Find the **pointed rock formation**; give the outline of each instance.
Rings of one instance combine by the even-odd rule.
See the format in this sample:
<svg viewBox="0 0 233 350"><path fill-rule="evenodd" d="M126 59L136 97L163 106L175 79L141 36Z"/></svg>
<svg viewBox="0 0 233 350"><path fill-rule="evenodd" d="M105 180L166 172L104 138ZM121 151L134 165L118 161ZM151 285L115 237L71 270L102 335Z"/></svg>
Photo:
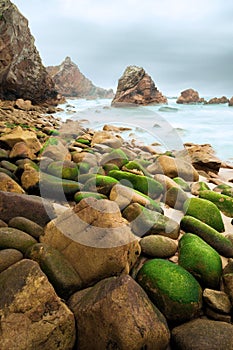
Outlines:
<svg viewBox="0 0 233 350"><path fill-rule="evenodd" d="M181 94L177 100L176 103L181 104L190 104L205 103L206 101L202 98L199 97L199 93L193 89L188 89L183 91L182 90Z"/></svg>
<svg viewBox="0 0 233 350"><path fill-rule="evenodd" d="M142 67L132 66L128 66L119 80L116 94L112 102L113 107L114 106L125 104L145 105L152 104L162 104L167 103L167 99L156 87L152 79L145 71Z"/></svg>
<svg viewBox="0 0 233 350"><path fill-rule="evenodd" d="M96 86L88 79L81 73L77 65L71 61L71 57L66 57L64 61L58 66L51 66L47 67L47 71L50 75L56 85L57 90L63 95L67 97L92 98L112 98L114 94L112 89L106 90L102 88Z"/></svg>
<svg viewBox="0 0 233 350"><path fill-rule="evenodd" d="M34 39L29 29L27 19L20 13L15 5L8 0L2 0L0 3L0 98L4 99L13 100L20 98L31 100L33 102L39 102L47 100L51 98L56 98L57 93L55 90L53 82L42 63L39 53L34 44Z"/></svg>

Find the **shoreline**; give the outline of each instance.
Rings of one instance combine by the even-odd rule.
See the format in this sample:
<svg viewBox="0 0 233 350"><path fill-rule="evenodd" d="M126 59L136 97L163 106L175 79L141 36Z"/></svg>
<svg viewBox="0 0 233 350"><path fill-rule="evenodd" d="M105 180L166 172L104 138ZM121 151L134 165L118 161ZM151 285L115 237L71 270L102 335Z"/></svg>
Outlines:
<svg viewBox="0 0 233 350"><path fill-rule="evenodd" d="M219 311L218 305L207 303L205 292L212 289L212 297L221 291L230 304L232 290L229 284L224 287L225 269L230 269L233 252L233 231L231 222L233 215L233 200L229 191L227 197L220 192L228 189L220 185L229 185L232 189L233 168L227 168L212 152L211 148L189 143L185 153L172 151L158 154L155 148L136 141L126 141L120 136L125 127L106 125L102 131L82 127L81 123L70 120L62 122L51 116L47 121L45 115L39 116L38 111L25 111L19 114L25 123L32 123L30 127L14 125L19 111L12 111L12 122L4 129L2 121L0 132L0 281L14 281L13 295L22 295L21 313L31 329L32 322L38 322L37 327L43 339L45 332L39 320L47 320L48 314L42 314L38 320L27 314L38 315L34 308L33 290L27 281L22 290L22 280L29 281L27 271L29 271L34 284L38 283L37 276L45 281L40 287L45 296L38 301L43 310L51 295L56 302L50 305L52 314L57 316L51 322L55 324L59 318L58 310L51 305L58 305L64 309L69 322L62 320L65 332L59 335L59 340L69 342L67 349L75 349L74 340L80 332L85 332L87 320L82 308L95 309L96 291L109 306L104 312L106 326L99 333L107 331L111 316L108 311L120 304L120 310L114 315L117 328L121 324L127 309L127 322L144 315L135 310L135 303L145 310L146 305L152 305L161 316L152 325L153 344L159 342L160 336L153 333L154 327L162 327L166 335L162 348L172 349L173 334L178 327L189 326L189 322L200 322L211 321L218 328L218 321L233 328L230 309ZM166 264L159 271L158 279L163 281L165 287L159 290L160 298L165 298L165 307L157 302L157 297L153 297L154 270L145 274L144 267L148 264ZM182 265L182 242L187 238L193 240L195 251L186 249L187 258L186 265ZM95 329L99 313L91 310L90 330ZM14 302L10 302L10 308L4 307L4 312L11 317L12 311L17 314ZM169 294L173 286L171 282L175 272L175 287L173 294L177 299L176 303ZM197 289L195 302L191 297L192 293L188 283ZM207 195L219 199L220 205L205 199ZM18 331L25 332L15 317L14 325ZM9 341L7 326L3 333L3 341ZM151 327L146 316L143 323L147 330ZM193 206L185 209L185 204L194 199ZM183 278L187 278L185 290L181 288ZM194 261L197 254L203 265ZM149 280L146 287L140 276ZM138 328L133 328L133 335L138 336ZM155 318L155 313L151 311L149 319ZM188 310L182 300L188 300ZM66 336L69 328L73 337ZM149 334L145 344L152 341ZM85 295L93 295L93 299L85 298ZM85 346L78 337L79 346ZM143 297L138 299L138 293L142 293ZM80 311L84 318L80 322ZM53 339L53 333L49 333L49 338ZM102 337L111 338L110 333ZM113 299L112 291L117 293Z"/></svg>

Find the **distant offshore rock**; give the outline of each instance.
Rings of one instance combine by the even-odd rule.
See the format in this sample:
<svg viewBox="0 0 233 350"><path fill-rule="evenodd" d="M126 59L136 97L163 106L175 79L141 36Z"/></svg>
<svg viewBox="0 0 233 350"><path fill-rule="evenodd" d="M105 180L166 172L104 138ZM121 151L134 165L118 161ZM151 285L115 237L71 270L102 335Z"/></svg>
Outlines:
<svg viewBox="0 0 233 350"><path fill-rule="evenodd" d="M148 75L142 67L132 66L128 66L125 70L122 76L119 80L116 94L112 102L112 106L117 106L125 104L139 105L160 104L167 104L167 99L157 88L151 77Z"/></svg>
<svg viewBox="0 0 233 350"><path fill-rule="evenodd" d="M229 101L229 106L233 106L233 95Z"/></svg>
<svg viewBox="0 0 233 350"><path fill-rule="evenodd" d="M97 98L113 98L114 94L112 89L107 90L96 86L87 78L81 73L77 65L72 61L70 57L66 57L64 61L60 65L56 66L51 66L47 67L47 71L55 83L56 88L62 95L67 97L88 98L94 99Z"/></svg>
<svg viewBox="0 0 233 350"><path fill-rule="evenodd" d="M215 97L211 99L206 103L208 104L222 104L229 103L229 99L227 97L223 96L219 98Z"/></svg>
<svg viewBox="0 0 233 350"><path fill-rule="evenodd" d="M187 89L181 92L181 94L177 100L176 103L181 104L190 104L205 103L206 101L202 98L199 97L199 93L193 89L189 88L191 89Z"/></svg>
<svg viewBox="0 0 233 350"><path fill-rule="evenodd" d="M57 94L53 82L42 63L39 53L34 44L34 37L32 36L29 28L27 19L22 15L14 4L8 0L2 0L0 3L0 40L1 44L0 75L0 98L7 100L16 100L17 98L21 98L25 100L30 100L35 103L46 101L52 99L56 99Z"/></svg>

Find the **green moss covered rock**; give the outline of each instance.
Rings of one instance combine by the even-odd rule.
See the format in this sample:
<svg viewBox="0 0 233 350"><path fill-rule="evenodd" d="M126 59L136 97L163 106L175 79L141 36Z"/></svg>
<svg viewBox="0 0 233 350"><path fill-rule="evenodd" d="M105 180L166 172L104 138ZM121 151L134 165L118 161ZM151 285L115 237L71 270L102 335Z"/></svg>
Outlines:
<svg viewBox="0 0 233 350"><path fill-rule="evenodd" d="M84 193L85 191L90 192L95 192L95 191L102 194L107 195L109 194L113 186L119 182L114 178L109 176L97 175L99 174L92 176L90 179L85 182L83 189Z"/></svg>
<svg viewBox="0 0 233 350"><path fill-rule="evenodd" d="M63 163L63 161L56 161L49 164L47 168L47 172L50 174L63 179L74 180L78 175L78 169L77 164L71 161L66 161L66 159Z"/></svg>
<svg viewBox="0 0 233 350"><path fill-rule="evenodd" d="M174 180L181 188L183 190L187 192L190 192L190 187L188 183L183 179L180 177L177 177L173 178L173 182Z"/></svg>
<svg viewBox="0 0 233 350"><path fill-rule="evenodd" d="M125 164L128 162L128 158L124 151L119 148L118 149L114 149L110 152L108 154L104 154L101 160L100 165L103 165L107 163L111 163L116 165L120 168Z"/></svg>
<svg viewBox="0 0 233 350"><path fill-rule="evenodd" d="M199 196L212 202L216 205L223 214L229 217L233 217L233 198L229 196L219 193L210 190L206 190L204 191L200 191Z"/></svg>
<svg viewBox="0 0 233 350"><path fill-rule="evenodd" d="M28 248L33 245L37 243L36 239L34 238L30 235L22 231L15 228L5 227L1 227L0 230L0 251L1 249L5 249L12 248L20 251L24 254Z"/></svg>
<svg viewBox="0 0 233 350"><path fill-rule="evenodd" d="M57 194L58 196L63 193L64 195L69 196L73 195L78 191L80 190L80 184L77 182L72 180L62 179L58 177L48 174L40 172L39 186L41 191L42 196L43 195L52 194Z"/></svg>
<svg viewBox="0 0 233 350"><path fill-rule="evenodd" d="M166 204L172 208L179 210L181 210L183 207L184 202L188 199L188 197L185 191L184 191L180 188L176 187L172 187L170 188L169 188L164 197L165 197L164 200Z"/></svg>
<svg viewBox="0 0 233 350"><path fill-rule="evenodd" d="M100 199L106 199L108 198L104 195L99 193L93 192L78 192L74 195L74 199L76 203L78 203L83 199L91 197L93 198Z"/></svg>
<svg viewBox="0 0 233 350"><path fill-rule="evenodd" d="M113 170L109 172L109 176L110 176L120 181L123 185L127 186L132 187L142 193L148 195L153 198L155 198L159 196L163 191L163 186L157 181L149 177L145 176L137 175L132 173L121 171Z"/></svg>
<svg viewBox="0 0 233 350"><path fill-rule="evenodd" d="M131 161L125 164L123 168L127 171L128 170L134 170L142 172L145 176L152 177L152 175L147 171L145 167L144 167L138 162L134 160L135 161Z"/></svg>
<svg viewBox="0 0 233 350"><path fill-rule="evenodd" d="M222 264L220 255L208 244L202 239L196 235L191 233L185 233L179 241L179 247L178 245L179 253L179 265L186 269L188 271L205 287L218 290L222 271Z"/></svg>
<svg viewBox="0 0 233 350"><path fill-rule="evenodd" d="M223 235L210 226L195 218L187 215L182 218L180 225L181 229L188 233L193 233L199 236L200 237L213 248L221 255L225 257L233 257L233 246L232 242Z"/></svg>
<svg viewBox="0 0 233 350"><path fill-rule="evenodd" d="M173 239L177 239L179 235L179 231L180 229L179 224L175 221L157 212L148 209L144 207L137 203L133 203L128 206L124 210L122 214L131 224L132 231L137 235L141 237L148 235L154 235L156 234L165 236Z"/></svg>
<svg viewBox="0 0 233 350"><path fill-rule="evenodd" d="M146 262L139 271L136 277L137 281L148 294L152 301L164 315L168 321L177 322L181 322L189 320L198 314L202 305L202 290L198 282L190 273L180 266L166 260L160 259L153 259Z"/></svg>
<svg viewBox="0 0 233 350"><path fill-rule="evenodd" d="M186 214L187 215L192 216L196 218L217 230L217 231L222 232L225 230L224 225L221 214L218 208L215 204L208 200L199 198L190 198L186 200L184 204L183 209Z"/></svg>
<svg viewBox="0 0 233 350"><path fill-rule="evenodd" d="M38 262L42 270L47 276L49 280L53 285L56 291L60 297L66 298L82 287L82 282L78 274L63 254L56 249L44 243L37 243L28 249L26 253L26 257Z"/></svg>

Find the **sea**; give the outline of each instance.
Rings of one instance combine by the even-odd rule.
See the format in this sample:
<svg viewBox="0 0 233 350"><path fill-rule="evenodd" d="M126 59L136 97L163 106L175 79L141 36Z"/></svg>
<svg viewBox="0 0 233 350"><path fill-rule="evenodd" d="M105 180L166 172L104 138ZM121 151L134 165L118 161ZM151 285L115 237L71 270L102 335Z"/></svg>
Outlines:
<svg viewBox="0 0 233 350"><path fill-rule="evenodd" d="M105 124L112 125L128 129L121 134L123 138L137 144L154 145L160 151L182 150L184 143L207 144L211 144L216 154L223 161L233 163L233 107L229 107L228 104L220 104L206 105L202 104L182 105L176 103L177 97L170 97L167 105L154 105L138 107L111 107L111 99L68 99L66 103L59 106L64 110L56 114L63 122L68 119L75 120L88 129L101 130ZM206 97L207 100L212 97Z"/></svg>

